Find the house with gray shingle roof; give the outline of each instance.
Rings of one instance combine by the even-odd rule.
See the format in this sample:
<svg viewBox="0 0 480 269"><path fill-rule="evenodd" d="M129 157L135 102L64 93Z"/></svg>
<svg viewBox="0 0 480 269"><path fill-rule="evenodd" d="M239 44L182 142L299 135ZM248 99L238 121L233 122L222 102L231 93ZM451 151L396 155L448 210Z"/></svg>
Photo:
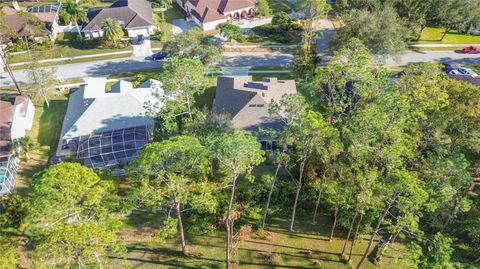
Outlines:
<svg viewBox="0 0 480 269"><path fill-rule="evenodd" d="M102 26L105 19L110 18L116 19L127 32L129 37L135 37L139 35L149 36L154 33L154 28L153 11L150 2L146 0L118 0L109 7L88 12L87 16L89 21L81 30L87 38L97 38L103 36Z"/></svg>
<svg viewBox="0 0 480 269"><path fill-rule="evenodd" d="M266 129L273 129L280 130L283 126L283 122L281 118L276 117L269 115L269 107L272 102L278 103L284 95L296 93L296 85L294 80L279 80L276 78L264 78L259 81L253 81L251 76L223 76L217 78L217 85L214 103L214 111L218 113L228 113L231 117L233 127L243 129L250 132L257 132L259 128Z"/></svg>
<svg viewBox="0 0 480 269"><path fill-rule="evenodd" d="M231 21L251 18L255 17L256 0L176 0L176 4L186 16L186 20L190 20L193 21L205 31L213 30L216 29L219 24Z"/></svg>

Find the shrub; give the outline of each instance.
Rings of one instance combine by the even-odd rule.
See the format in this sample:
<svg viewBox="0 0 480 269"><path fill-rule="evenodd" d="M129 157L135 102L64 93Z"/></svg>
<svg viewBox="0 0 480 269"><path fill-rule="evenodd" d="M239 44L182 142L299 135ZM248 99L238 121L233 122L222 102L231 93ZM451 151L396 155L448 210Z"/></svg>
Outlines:
<svg viewBox="0 0 480 269"><path fill-rule="evenodd" d="M292 22L288 14L287 13L282 11L282 12L277 13L273 16L271 24L272 24L272 26L278 30L281 30L286 31L290 30Z"/></svg>
<svg viewBox="0 0 480 269"><path fill-rule="evenodd" d="M242 29L238 26L231 23L224 23L219 26L220 34L221 34L227 38L239 41L243 38L243 33Z"/></svg>
<svg viewBox="0 0 480 269"><path fill-rule="evenodd" d="M13 52L17 52L24 51L27 49L25 43L20 41L16 41L18 42L11 43L13 44L9 46L9 51Z"/></svg>

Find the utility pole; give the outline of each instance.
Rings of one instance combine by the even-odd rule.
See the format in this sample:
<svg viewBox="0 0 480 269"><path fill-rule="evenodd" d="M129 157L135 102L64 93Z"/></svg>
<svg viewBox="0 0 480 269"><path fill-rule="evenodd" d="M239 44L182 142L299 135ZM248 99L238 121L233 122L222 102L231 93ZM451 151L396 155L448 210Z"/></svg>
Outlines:
<svg viewBox="0 0 480 269"><path fill-rule="evenodd" d="M3 47L3 45L0 36L0 57L5 67L5 69L9 75L15 86L17 91L19 92L19 94L23 95L23 92L20 87L10 67L6 56L6 52L4 52Z"/></svg>

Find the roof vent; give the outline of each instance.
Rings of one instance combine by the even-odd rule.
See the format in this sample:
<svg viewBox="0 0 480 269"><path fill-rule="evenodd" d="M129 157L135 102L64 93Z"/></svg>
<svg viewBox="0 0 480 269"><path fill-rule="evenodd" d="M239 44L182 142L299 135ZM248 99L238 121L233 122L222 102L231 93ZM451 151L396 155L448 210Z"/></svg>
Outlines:
<svg viewBox="0 0 480 269"><path fill-rule="evenodd" d="M268 77L266 78L262 78L263 83L264 82L275 83L277 82L277 78L272 77Z"/></svg>

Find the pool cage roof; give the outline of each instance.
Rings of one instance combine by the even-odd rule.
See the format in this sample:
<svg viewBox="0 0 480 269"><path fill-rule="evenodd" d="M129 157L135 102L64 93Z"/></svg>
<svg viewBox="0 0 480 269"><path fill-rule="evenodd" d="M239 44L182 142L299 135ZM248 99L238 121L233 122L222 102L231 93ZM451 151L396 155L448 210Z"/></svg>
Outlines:
<svg viewBox="0 0 480 269"><path fill-rule="evenodd" d="M27 8L27 11L31 13L56 13L60 10L61 6L60 4L40 4L42 5L37 5L31 6Z"/></svg>
<svg viewBox="0 0 480 269"><path fill-rule="evenodd" d="M15 183L15 179L17 174L18 166L18 159L15 155L12 154L4 156L0 156L0 196L6 194L11 194L13 190Z"/></svg>
<svg viewBox="0 0 480 269"><path fill-rule="evenodd" d="M86 166L93 168L99 168L117 165L125 165L135 159L138 155L141 149L150 141L152 126L144 125L111 131L107 131L86 136L81 136L78 141L77 158L84 160Z"/></svg>

